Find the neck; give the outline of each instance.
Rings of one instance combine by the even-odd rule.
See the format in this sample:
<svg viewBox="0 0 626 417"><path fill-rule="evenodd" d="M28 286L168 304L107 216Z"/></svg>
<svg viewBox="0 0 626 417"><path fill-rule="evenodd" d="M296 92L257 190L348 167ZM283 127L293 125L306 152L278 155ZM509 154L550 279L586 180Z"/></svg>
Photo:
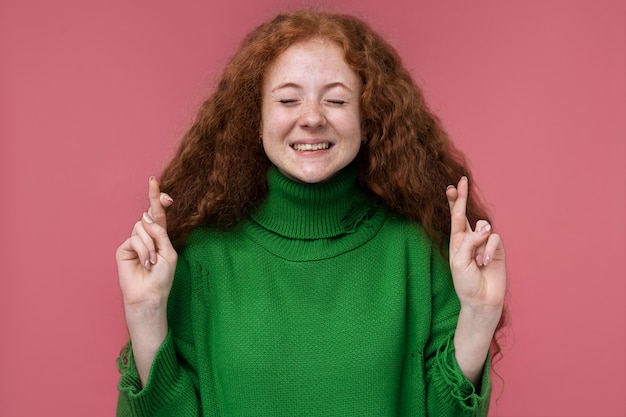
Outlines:
<svg viewBox="0 0 626 417"><path fill-rule="evenodd" d="M286 177L275 167L270 168L268 175L268 193L267 198L263 204L252 216L253 220L261 226L278 234L289 238L310 239L328 238L352 232L356 225L362 221L373 206L370 200L356 187L356 170L352 165L348 167L326 182L311 184L298 182Z"/></svg>

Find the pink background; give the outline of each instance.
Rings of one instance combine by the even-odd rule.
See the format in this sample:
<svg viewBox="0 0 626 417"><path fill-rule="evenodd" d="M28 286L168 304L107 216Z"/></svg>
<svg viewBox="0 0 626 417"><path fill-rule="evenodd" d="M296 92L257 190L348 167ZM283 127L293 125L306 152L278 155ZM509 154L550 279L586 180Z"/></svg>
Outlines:
<svg viewBox="0 0 626 417"><path fill-rule="evenodd" d="M305 4L283 0L233 1L217 6L206 2L42 0L0 0L0 214L2 241L0 277L0 416L112 416L115 408L117 379L115 359L126 337L113 253L146 205L147 177L159 173L212 81L245 32L275 12ZM622 1L450 2L379 1L339 0L333 9L359 14L381 31L398 49L455 140L467 154L507 244L513 321L506 342L504 359L497 368L505 383L496 383L492 416L626 416L625 227L626 3Z"/></svg>

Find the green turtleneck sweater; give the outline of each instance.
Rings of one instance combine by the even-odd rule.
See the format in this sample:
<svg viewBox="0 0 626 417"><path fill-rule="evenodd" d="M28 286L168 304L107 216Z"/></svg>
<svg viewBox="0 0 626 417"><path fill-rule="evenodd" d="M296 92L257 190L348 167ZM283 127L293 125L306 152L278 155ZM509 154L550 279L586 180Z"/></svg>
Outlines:
<svg viewBox="0 0 626 417"><path fill-rule="evenodd" d="M169 334L155 357L146 386L142 390L129 343L118 363L122 374L117 416L446 416L486 416L490 389L487 368L479 391L464 378L454 358L453 339L459 308L448 265L419 226L376 205L355 186L356 172L350 167L329 182L311 185L292 182L272 167L268 175L268 195L262 206L237 227L224 232L202 226L193 232L180 256L168 305Z"/></svg>

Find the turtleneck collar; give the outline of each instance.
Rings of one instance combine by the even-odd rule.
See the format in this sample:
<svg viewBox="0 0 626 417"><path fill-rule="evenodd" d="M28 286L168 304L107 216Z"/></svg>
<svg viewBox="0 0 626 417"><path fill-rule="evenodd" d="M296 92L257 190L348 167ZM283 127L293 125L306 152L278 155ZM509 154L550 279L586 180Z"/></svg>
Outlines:
<svg viewBox="0 0 626 417"><path fill-rule="evenodd" d="M359 224L366 220L375 210L375 205L356 185L357 172L355 167L350 165L328 181L314 184L300 183L286 177L274 166L269 169L267 178L268 186L268 196L259 209L252 213L252 219L259 225L268 230L285 237L299 239L313 239L328 238L354 232Z"/></svg>

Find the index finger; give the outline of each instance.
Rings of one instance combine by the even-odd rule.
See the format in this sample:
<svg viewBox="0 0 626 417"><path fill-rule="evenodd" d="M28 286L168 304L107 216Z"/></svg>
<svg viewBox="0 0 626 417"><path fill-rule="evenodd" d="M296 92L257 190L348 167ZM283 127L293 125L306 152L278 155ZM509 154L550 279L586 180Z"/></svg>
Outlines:
<svg viewBox="0 0 626 417"><path fill-rule="evenodd" d="M161 202L160 197L161 196L159 184L155 176L151 176L149 179L149 189L148 193L150 208L149 207L150 215L155 223L161 225L165 230L166 226L166 215L165 210Z"/></svg>
<svg viewBox="0 0 626 417"><path fill-rule="evenodd" d="M450 187L446 192L446 194L450 208L451 222L451 235L458 233L462 233L468 230L472 230L466 215L466 209L469 190L468 180L466 176L463 176L460 180L456 188Z"/></svg>

